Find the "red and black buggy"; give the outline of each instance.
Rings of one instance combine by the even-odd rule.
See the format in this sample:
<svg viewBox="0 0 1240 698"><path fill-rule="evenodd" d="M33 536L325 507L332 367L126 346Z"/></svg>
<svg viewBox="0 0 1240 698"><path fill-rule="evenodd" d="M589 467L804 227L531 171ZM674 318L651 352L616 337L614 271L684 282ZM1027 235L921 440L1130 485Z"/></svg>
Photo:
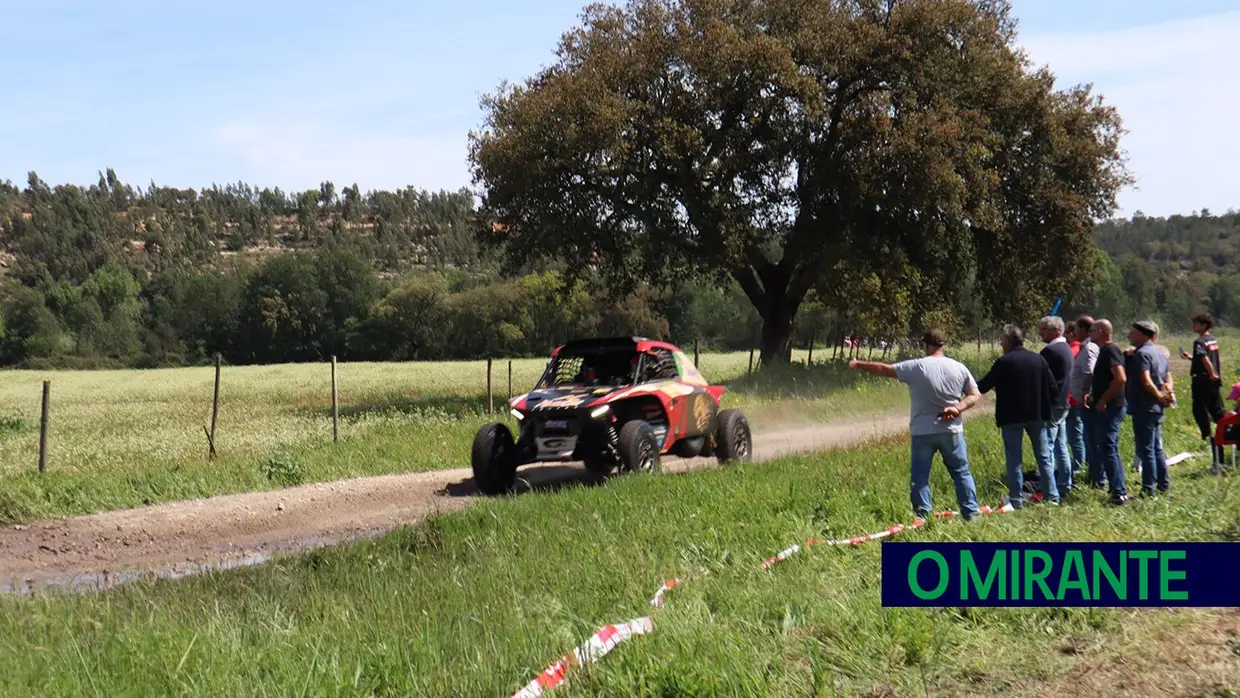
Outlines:
<svg viewBox="0 0 1240 698"><path fill-rule="evenodd" d="M518 425L516 438L505 423L484 424L477 433L472 448L471 461L475 482L484 494L499 494L512 490L518 466L534 462L579 461L595 473L659 471L664 453L684 458L715 457L722 463L751 461L752 437L746 418L738 408L719 409L725 386L710 384L681 350L672 344L639 337L577 339L557 348L533 390L510 400L511 413Z"/></svg>

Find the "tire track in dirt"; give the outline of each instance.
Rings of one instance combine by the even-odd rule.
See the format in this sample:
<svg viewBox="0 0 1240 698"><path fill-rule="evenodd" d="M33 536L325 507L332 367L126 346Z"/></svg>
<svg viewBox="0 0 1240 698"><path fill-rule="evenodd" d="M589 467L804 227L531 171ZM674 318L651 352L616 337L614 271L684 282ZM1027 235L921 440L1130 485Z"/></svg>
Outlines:
<svg viewBox="0 0 1240 698"><path fill-rule="evenodd" d="M54 519L0 529L0 591L25 592L56 588L87 590L103 588L151 575L177 577L207 570L258 564L281 552L301 551L381 534L396 527L468 506L478 497L469 468L371 477L305 485L281 490L235 494L69 518ZM864 420L754 431L754 461L763 461L786 455L847 447L907 433L906 412ZM522 491L550 491L568 484L597 480L578 464L527 465L518 471L518 485ZM718 466L713 458L684 459L665 457L662 470L675 474ZM975 408L970 419L992 412L991 403Z"/></svg>

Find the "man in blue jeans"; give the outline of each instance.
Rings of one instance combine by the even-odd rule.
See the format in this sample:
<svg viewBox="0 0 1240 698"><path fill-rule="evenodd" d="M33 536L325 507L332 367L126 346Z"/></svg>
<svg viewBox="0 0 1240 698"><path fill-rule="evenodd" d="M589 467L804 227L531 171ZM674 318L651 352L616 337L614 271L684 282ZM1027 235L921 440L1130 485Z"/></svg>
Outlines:
<svg viewBox="0 0 1240 698"><path fill-rule="evenodd" d="M962 417L981 397L973 376L963 364L944 355L945 334L938 330L932 330L923 336L924 358L898 362L893 365L855 360L848 362L851 369L865 371L877 376L896 378L908 386L910 398L911 467L910 498L916 517L927 518L933 509L929 483L930 471L935 453L939 453L955 484L956 495L962 516L968 521L980 514L975 485L969 466Z"/></svg>
<svg viewBox="0 0 1240 698"><path fill-rule="evenodd" d="M1052 418L1052 408L1056 398L1057 385L1049 365L1043 357L1024 348L1024 333L1019 327L1008 325L1004 330L1001 342L1004 352L978 384L980 392L984 394L994 389L997 394L995 418L1003 436L1009 487L1008 501L1014 509L1020 509L1024 506L1022 453L1024 436L1029 437L1039 472L1040 490L1038 499L1045 499L1058 506L1060 496L1051 462L1047 431Z"/></svg>
<svg viewBox="0 0 1240 698"><path fill-rule="evenodd" d="M1128 501L1123 464L1118 447L1121 425L1126 412L1125 388L1128 378L1125 370L1123 352L1112 342L1113 326L1108 320L1100 319L1093 324L1092 339L1100 348L1092 379L1090 392L1085 396L1085 404L1091 411L1091 419L1086 421L1092 428L1089 438L1093 438L1098 464L1090 463L1090 482L1095 487L1102 487L1104 481L1109 483L1111 505L1124 506Z"/></svg>
<svg viewBox="0 0 1240 698"><path fill-rule="evenodd" d="M1069 445L1067 418L1069 414L1070 375L1074 357L1064 335L1065 325L1061 318L1047 315L1039 323L1039 333L1046 345L1040 354L1049 366L1055 381L1055 394L1047 436L1060 499L1069 495L1072 484L1072 463Z"/></svg>
<svg viewBox="0 0 1240 698"><path fill-rule="evenodd" d="M1128 336L1135 349L1126 361L1125 371L1128 378L1125 397L1132 420L1135 453L1141 465L1142 497L1154 497L1156 485L1159 493L1169 492L1170 484L1165 455L1162 445L1161 428L1165 408L1172 400L1165 390L1167 365L1152 341L1158 332L1157 325L1150 321L1142 321L1134 324Z"/></svg>

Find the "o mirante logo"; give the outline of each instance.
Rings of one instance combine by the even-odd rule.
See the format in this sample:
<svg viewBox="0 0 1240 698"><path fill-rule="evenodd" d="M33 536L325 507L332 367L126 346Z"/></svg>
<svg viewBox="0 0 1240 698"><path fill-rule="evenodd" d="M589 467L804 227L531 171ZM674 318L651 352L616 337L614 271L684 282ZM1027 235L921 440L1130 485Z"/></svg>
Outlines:
<svg viewBox="0 0 1240 698"><path fill-rule="evenodd" d="M1240 607L1240 543L892 543L882 545L882 604L886 606L1160 606Z"/></svg>

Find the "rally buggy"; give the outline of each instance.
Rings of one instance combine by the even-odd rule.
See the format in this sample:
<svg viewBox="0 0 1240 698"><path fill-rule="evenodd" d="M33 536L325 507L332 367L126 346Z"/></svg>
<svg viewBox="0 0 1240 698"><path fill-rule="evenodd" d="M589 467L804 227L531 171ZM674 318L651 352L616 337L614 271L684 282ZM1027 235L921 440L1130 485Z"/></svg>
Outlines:
<svg viewBox="0 0 1240 698"><path fill-rule="evenodd" d="M545 371L531 392L513 398L508 402L519 429L516 438L505 423L489 423L480 428L473 443L471 461L476 486L485 494L507 493L514 485L517 467L534 462L579 461L595 473L659 471L664 453L686 458L715 456L721 463L748 462L752 459L752 438L747 420L738 408L719 409L724 386L710 385L684 353L671 344L638 337L576 339L554 350Z"/></svg>

